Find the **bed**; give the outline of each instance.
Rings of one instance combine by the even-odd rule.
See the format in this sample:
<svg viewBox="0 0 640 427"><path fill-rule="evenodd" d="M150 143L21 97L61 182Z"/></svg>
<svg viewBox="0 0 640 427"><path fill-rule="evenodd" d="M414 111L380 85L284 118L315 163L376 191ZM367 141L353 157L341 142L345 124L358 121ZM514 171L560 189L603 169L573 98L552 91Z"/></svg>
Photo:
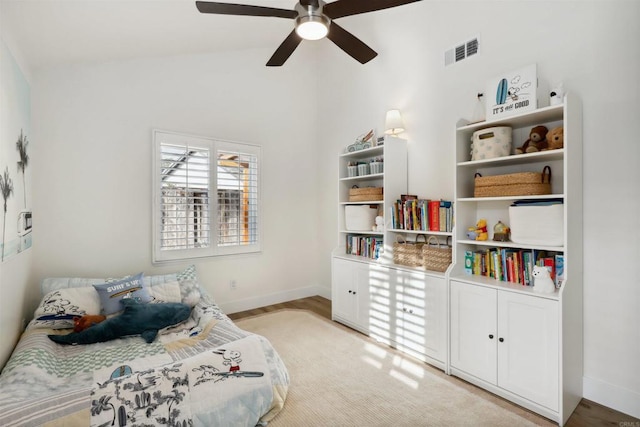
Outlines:
<svg viewBox="0 0 640 427"><path fill-rule="evenodd" d="M85 314L96 314L102 303L97 286L116 282L108 279L69 278L50 278L43 280L41 287L43 298L0 375L0 425L5 426L124 426L147 425L206 426L245 426L266 425L283 407L289 384L288 373L280 357L266 338L241 330L220 309L209 294L199 285L194 266L174 274L151 276L136 275L142 288L148 290L152 300L148 304L179 302L191 308L188 320L161 330L149 344L140 336L131 336L85 345L64 345L54 342L48 335L65 335L73 331L73 318Z"/></svg>

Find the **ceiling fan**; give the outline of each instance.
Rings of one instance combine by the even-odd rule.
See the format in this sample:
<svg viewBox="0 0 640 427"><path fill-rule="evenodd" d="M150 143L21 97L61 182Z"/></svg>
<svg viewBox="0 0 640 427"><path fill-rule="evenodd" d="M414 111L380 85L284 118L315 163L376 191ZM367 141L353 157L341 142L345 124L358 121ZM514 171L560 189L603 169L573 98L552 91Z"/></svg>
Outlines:
<svg viewBox="0 0 640 427"><path fill-rule="evenodd" d="M377 53L356 37L332 21L338 18L390 8L421 0L338 0L328 3L322 0L299 0L293 10L251 5L225 3L202 1L196 1L196 6L201 13L250 16L273 17L295 19L295 28L286 38L266 64L268 66L282 66L303 39L316 40L326 37L348 54L361 63L366 63L376 57Z"/></svg>

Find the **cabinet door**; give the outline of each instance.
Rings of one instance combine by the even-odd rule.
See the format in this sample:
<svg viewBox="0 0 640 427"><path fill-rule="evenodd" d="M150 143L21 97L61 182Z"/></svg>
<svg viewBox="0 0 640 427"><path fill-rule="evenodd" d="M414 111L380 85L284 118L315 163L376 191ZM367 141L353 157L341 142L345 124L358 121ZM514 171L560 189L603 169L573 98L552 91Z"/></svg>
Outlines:
<svg viewBox="0 0 640 427"><path fill-rule="evenodd" d="M351 326L355 327L363 332L368 332L369 310L369 285L370 277L368 264L340 259L334 258L332 262L332 314L333 318L343 320Z"/></svg>
<svg viewBox="0 0 640 427"><path fill-rule="evenodd" d="M417 272L398 271L398 278L395 289L396 298L395 311L395 340L399 348L404 351L417 353L444 362L445 358L446 336L446 292L444 278L436 278Z"/></svg>
<svg viewBox="0 0 640 427"><path fill-rule="evenodd" d="M395 299L394 287L397 279L397 270L379 265L370 265L370 285L369 290L370 294L369 301L369 333L371 337L384 344L391 345L393 340L392 333L394 328L395 320L392 312Z"/></svg>
<svg viewBox="0 0 640 427"><path fill-rule="evenodd" d="M497 290L451 281L451 366L466 372L492 384L496 384L497 380L496 343L497 339Z"/></svg>
<svg viewBox="0 0 640 427"><path fill-rule="evenodd" d="M355 321L356 300L353 296L353 290L356 289L356 271L354 262L334 258L332 261L332 312L333 316L349 321Z"/></svg>
<svg viewBox="0 0 640 427"><path fill-rule="evenodd" d="M498 328L499 332L498 353L498 385L503 388L557 412L559 405L559 316L558 301L510 292L498 292Z"/></svg>

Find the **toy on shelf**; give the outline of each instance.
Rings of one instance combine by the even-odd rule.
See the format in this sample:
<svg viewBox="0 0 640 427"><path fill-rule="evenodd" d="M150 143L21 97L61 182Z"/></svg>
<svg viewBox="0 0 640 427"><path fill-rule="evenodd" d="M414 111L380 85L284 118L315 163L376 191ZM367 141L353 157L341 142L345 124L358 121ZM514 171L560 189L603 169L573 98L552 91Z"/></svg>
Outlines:
<svg viewBox="0 0 640 427"><path fill-rule="evenodd" d="M488 234L487 223L486 219L481 219L477 222L475 231L476 235L475 240L481 241L485 241L488 240Z"/></svg>
<svg viewBox="0 0 640 427"><path fill-rule="evenodd" d="M383 232L384 230L384 218L381 216L376 216L375 219L375 224L372 229L376 232Z"/></svg>
<svg viewBox="0 0 640 427"><path fill-rule="evenodd" d="M533 266L532 276L533 276L534 283L533 290L540 293L553 293L556 289L553 281L550 276L549 270L543 266Z"/></svg>
<svg viewBox="0 0 640 427"><path fill-rule="evenodd" d="M476 240L477 236L476 227L474 226L470 226L472 227L468 227L467 236L468 239L471 240Z"/></svg>
<svg viewBox="0 0 640 427"><path fill-rule="evenodd" d="M493 238L494 241L506 242L510 240L510 228L500 221L498 221L494 227L493 230L494 231Z"/></svg>
<svg viewBox="0 0 640 427"><path fill-rule="evenodd" d="M548 128L544 126L540 125L532 128L529 135L529 139L527 139L521 147L516 148L516 154L532 153L533 152L541 151L546 148L548 145L546 137L548 132Z"/></svg>
<svg viewBox="0 0 640 427"><path fill-rule="evenodd" d="M557 127L552 129L548 132L546 137L548 146L547 150L559 149L563 148L564 137L563 130L563 126Z"/></svg>

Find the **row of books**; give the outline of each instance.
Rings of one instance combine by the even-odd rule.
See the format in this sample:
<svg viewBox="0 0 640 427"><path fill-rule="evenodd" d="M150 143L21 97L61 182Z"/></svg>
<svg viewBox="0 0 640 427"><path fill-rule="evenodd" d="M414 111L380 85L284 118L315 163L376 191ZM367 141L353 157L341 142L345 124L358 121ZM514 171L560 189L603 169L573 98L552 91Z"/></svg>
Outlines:
<svg viewBox="0 0 640 427"><path fill-rule="evenodd" d="M533 286L532 270L534 265L547 267L555 284L559 288L564 280L564 254L550 251L515 249L495 248L465 252L465 270L466 274L481 275L503 281L517 283L527 286Z"/></svg>
<svg viewBox="0 0 640 427"><path fill-rule="evenodd" d="M357 255L377 260L382 252L383 250L383 239L379 236L369 236L348 234L346 237L346 254Z"/></svg>
<svg viewBox="0 0 640 427"><path fill-rule="evenodd" d="M440 200L418 199L417 196L409 195L402 195L400 199L395 202L391 208L392 223L395 229L399 229L419 231L434 231L451 232L453 228L453 205L452 201Z"/></svg>

